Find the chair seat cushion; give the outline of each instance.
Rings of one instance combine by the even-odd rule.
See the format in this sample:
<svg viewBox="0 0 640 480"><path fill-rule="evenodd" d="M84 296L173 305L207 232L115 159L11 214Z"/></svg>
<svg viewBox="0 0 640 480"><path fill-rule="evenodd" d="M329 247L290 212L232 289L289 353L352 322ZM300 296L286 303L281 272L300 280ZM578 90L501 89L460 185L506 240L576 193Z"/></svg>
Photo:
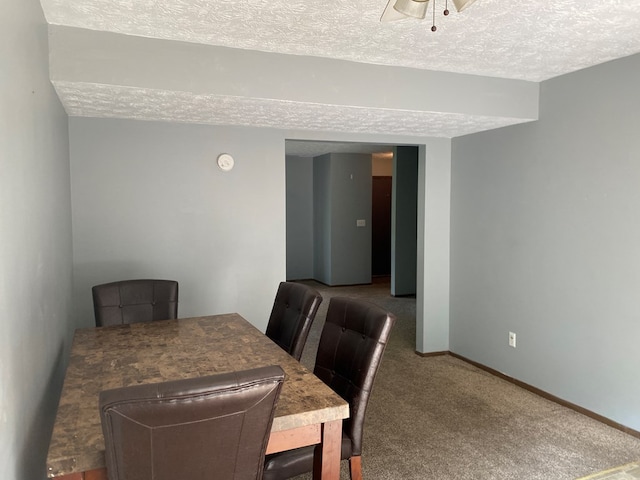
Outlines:
<svg viewBox="0 0 640 480"><path fill-rule="evenodd" d="M313 470L313 464L314 446L309 446L266 456L263 474L263 480L278 480L290 478ZM343 432L341 451L341 459L344 460L351 457L351 441Z"/></svg>

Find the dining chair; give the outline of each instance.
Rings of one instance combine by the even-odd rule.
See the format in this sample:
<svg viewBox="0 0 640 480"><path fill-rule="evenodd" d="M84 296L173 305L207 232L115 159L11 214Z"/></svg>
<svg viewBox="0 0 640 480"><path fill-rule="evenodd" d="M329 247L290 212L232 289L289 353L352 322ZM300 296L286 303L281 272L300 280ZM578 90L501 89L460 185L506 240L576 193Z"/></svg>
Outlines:
<svg viewBox="0 0 640 480"><path fill-rule="evenodd" d="M396 317L378 306L363 300L341 297L333 297L330 301L318 348L314 370L314 374L348 402L350 407L350 417L343 422L341 460L349 460L350 474L352 480L362 480L361 459L365 413L376 375ZM314 447L305 447L267 456L263 476L263 480L281 480L312 471L314 460Z"/></svg>
<svg viewBox="0 0 640 480"><path fill-rule="evenodd" d="M96 326L108 326L177 318L178 308L178 282L171 280L135 279L106 283L92 287L93 302Z"/></svg>
<svg viewBox="0 0 640 480"><path fill-rule="evenodd" d="M261 480L266 449L277 402L284 379L284 372L280 366L268 366L255 369L159 383L138 385L103 391L99 397L100 416L105 442L105 457L108 480L161 480L196 479Z"/></svg>
<svg viewBox="0 0 640 480"><path fill-rule="evenodd" d="M281 282L279 285L265 334L298 361L301 357L310 329L322 300L320 293L311 287L296 282Z"/></svg>

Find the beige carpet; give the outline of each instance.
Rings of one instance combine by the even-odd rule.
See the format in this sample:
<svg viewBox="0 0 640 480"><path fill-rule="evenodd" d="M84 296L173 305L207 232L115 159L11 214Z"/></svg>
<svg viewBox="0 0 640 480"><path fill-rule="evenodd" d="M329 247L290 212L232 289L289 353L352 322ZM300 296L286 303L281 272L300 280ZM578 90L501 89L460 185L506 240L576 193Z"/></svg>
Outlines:
<svg viewBox="0 0 640 480"><path fill-rule="evenodd" d="M324 298L302 357L303 365L313 367L317 345L330 297L340 295L367 298L396 314L398 319L379 372L367 414L364 443L363 468L365 480L573 480L640 459L640 440L540 397L451 356L421 357L415 354L415 299L390 297L388 281L377 281L373 286L329 288L314 282L309 282L321 292ZM349 479L347 462L343 462L341 479ZM312 476L304 475L297 480L308 480Z"/></svg>

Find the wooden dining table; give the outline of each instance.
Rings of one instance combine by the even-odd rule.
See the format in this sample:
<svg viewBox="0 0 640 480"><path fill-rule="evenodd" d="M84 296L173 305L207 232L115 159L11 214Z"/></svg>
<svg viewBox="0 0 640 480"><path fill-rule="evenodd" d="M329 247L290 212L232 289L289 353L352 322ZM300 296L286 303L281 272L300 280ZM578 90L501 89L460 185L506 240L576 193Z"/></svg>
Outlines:
<svg viewBox="0 0 640 480"><path fill-rule="evenodd" d="M111 388L189 378L279 364L285 372L285 379L275 413L266 453L273 453L309 445L316 445L314 479L339 480L342 421L349 416L349 404L239 314L227 314L96 328L79 329L75 332L47 458L47 477L68 480L106 480L105 448L99 415L98 398L100 392Z"/></svg>

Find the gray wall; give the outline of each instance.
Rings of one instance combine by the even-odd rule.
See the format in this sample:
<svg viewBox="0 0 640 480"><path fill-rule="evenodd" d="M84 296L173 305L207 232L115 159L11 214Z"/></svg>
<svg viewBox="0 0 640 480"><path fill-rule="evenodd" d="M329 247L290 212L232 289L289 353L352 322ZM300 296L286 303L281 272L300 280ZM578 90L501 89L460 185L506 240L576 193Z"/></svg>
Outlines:
<svg viewBox="0 0 640 480"><path fill-rule="evenodd" d="M332 272L330 285L343 285L371 283L371 219L372 197L372 164L371 155L365 154L331 154L331 268ZM357 227L357 220L364 220L365 227Z"/></svg>
<svg viewBox="0 0 640 480"><path fill-rule="evenodd" d="M422 334L416 339L418 351L442 350L448 348L448 336L440 334L448 329L448 245L450 140L446 139L242 128L109 119L70 118L73 223L74 311L79 323L86 326L94 325L90 291L92 285L117 279L148 276L174 278L180 282L180 316L238 311L259 328L265 327L278 283L286 278L285 213L285 139L345 142L424 144L429 156L420 156L419 185L422 191L418 213L421 229L436 231L418 243L418 278L422 288L417 292L418 312L416 321ZM231 172L224 173L215 166L215 158L222 152L233 153L237 164ZM367 176L371 176L369 160Z"/></svg>
<svg viewBox="0 0 640 480"><path fill-rule="evenodd" d="M451 139L433 139L419 146L418 185L418 233L416 316L416 350L420 353L449 351L450 275L450 210L451 188Z"/></svg>
<svg viewBox="0 0 640 480"><path fill-rule="evenodd" d="M637 379L640 362L640 313L638 300L640 289L640 109L640 54L541 83L540 120L534 124L518 126L456 139L453 143L451 221L451 350L636 430L640 430L640 384ZM507 347L508 331L517 333L517 349Z"/></svg>
<svg viewBox="0 0 640 480"><path fill-rule="evenodd" d="M179 316L183 317L236 311L260 328L265 328L278 284L285 278L285 158L283 137L265 129L232 128L123 120L70 118L72 184L75 303L79 320L88 327L94 323L90 287L95 284L129 278L165 278L178 280L180 286ZM216 157L223 152L233 154L236 166L229 172L223 172L216 166Z"/></svg>
<svg viewBox="0 0 640 480"><path fill-rule="evenodd" d="M31 480L45 478L45 463L50 435L64 372L64 364L73 326L69 324L71 303L72 259L68 133L67 118L49 82L47 63L48 54L46 25L38 0L3 0L0 18L1 71L0 76L0 475L3 480Z"/></svg>
<svg viewBox="0 0 640 480"><path fill-rule="evenodd" d="M344 219L346 229L342 228L334 246L331 236L334 213L341 217L349 206L366 198L366 188L371 186L371 180L365 179L365 184L359 183L356 189L351 188L354 182L362 182L360 177L350 180L347 191L343 189L335 193L341 196L335 210L331 208L333 192L331 162L335 155L325 155L317 158L316 166L318 177L314 189L314 159L310 157L286 156L287 244L287 279L315 279L328 284L333 281L332 253L348 250L348 242L358 242L358 251L367 243L370 249L370 242L363 242L363 231L371 232L370 226L356 229L353 238L346 238L347 232L352 230L350 220ZM358 272L344 273L342 281L351 283L367 283L371 280L362 281L370 267L364 268L362 255L357 251L357 264L350 263L350 257L355 253L343 254L338 260L338 271L354 267ZM392 159L387 156L378 158L376 162L371 155L360 156L346 155L343 160L358 161L357 168L359 172L365 165L358 163L364 159L372 163L371 172L378 164L379 174L392 174ZM314 255L314 202L317 202L317 250ZM414 255L412 268L414 273L414 294L416 260ZM314 273L314 257L319 268ZM348 280L352 275L357 278L356 282ZM414 242L415 240L415 220L414 222Z"/></svg>
<svg viewBox="0 0 640 480"><path fill-rule="evenodd" d="M313 279L313 159L309 157L286 156L286 280Z"/></svg>
<svg viewBox="0 0 640 480"><path fill-rule="evenodd" d="M328 285L345 285L371 283L371 195L372 182L371 175L372 167L371 154L329 154L314 158L314 215L315 219L314 242L314 278ZM365 226L357 227L357 220L364 220Z"/></svg>

